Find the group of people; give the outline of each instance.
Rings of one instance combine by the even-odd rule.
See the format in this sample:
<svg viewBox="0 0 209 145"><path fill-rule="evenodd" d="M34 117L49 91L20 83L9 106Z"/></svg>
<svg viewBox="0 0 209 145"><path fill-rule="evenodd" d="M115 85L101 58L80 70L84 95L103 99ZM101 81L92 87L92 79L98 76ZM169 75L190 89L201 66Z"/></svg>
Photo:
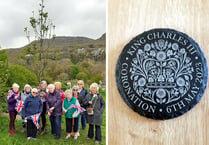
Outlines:
<svg viewBox="0 0 209 145"><path fill-rule="evenodd" d="M101 142L102 136L101 134L102 116L105 107L105 103L102 96L99 93L99 87L97 83L92 83L90 86L90 92L88 93L84 86L83 80L79 80L76 86L69 88L64 92L61 88L61 82L56 82L47 86L47 81L41 81L39 88L32 88L28 83L24 87L24 91L20 92L18 84L14 83L11 90L9 91L7 99L8 100L9 122L9 133L14 136L15 135L15 121L17 113L20 112L22 119L23 124L22 127L27 130L27 140L36 140L37 134L39 131L40 135L46 134L46 117L47 113L50 121L51 127L51 133L55 135L55 139L59 139L61 136L62 114L65 116L66 128L66 135L65 139L72 137L76 140L80 134L79 133L80 127L82 124L82 129L86 129L86 123L90 124L89 125L87 139L93 139L94 135L94 126L95 128L95 143ZM39 123L41 123L41 128L39 124Z"/></svg>

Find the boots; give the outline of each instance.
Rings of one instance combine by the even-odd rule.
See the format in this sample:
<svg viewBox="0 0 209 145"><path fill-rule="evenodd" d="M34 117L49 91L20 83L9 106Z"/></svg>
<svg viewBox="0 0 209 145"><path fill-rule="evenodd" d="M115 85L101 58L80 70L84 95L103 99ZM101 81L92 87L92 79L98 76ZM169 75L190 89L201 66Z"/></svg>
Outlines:
<svg viewBox="0 0 209 145"><path fill-rule="evenodd" d="M46 132L45 128L42 128L41 131L40 135L44 135Z"/></svg>
<svg viewBox="0 0 209 145"><path fill-rule="evenodd" d="M15 124L14 122L12 126L13 130L14 132L16 130L15 125Z"/></svg>
<svg viewBox="0 0 209 145"><path fill-rule="evenodd" d="M10 135L15 136L16 135L13 130L9 130L9 134L12 134Z"/></svg>
<svg viewBox="0 0 209 145"><path fill-rule="evenodd" d="M15 130L14 123L13 125L10 121L9 126L9 134L13 135L14 137L16 135L14 131Z"/></svg>

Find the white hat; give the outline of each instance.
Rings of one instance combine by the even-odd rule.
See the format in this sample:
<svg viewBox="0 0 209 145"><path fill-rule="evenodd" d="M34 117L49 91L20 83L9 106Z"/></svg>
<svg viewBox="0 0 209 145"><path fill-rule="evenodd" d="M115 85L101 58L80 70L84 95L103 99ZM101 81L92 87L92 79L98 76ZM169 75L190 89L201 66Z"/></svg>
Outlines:
<svg viewBox="0 0 209 145"><path fill-rule="evenodd" d="M19 88L19 85L15 83L12 85L12 88L16 87Z"/></svg>
<svg viewBox="0 0 209 145"><path fill-rule="evenodd" d="M28 86L31 90L32 89L30 85L28 84L27 83L24 87L24 91Z"/></svg>
<svg viewBox="0 0 209 145"><path fill-rule="evenodd" d="M38 93L38 92L37 88L33 88L31 92L35 92Z"/></svg>

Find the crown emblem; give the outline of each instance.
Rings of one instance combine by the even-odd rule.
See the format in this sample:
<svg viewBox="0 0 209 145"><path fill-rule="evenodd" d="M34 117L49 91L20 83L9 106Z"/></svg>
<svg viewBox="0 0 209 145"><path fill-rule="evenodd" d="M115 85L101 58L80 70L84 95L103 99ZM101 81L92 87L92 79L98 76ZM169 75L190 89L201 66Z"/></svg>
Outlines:
<svg viewBox="0 0 209 145"><path fill-rule="evenodd" d="M192 74L194 71L190 57L188 57L185 48L181 48L177 43L173 43L163 39L158 40L151 43L146 43L143 48L139 49L134 58L132 59L130 71L131 75L131 79L133 82L133 87L136 92L140 96L145 100L149 101L155 104L167 104L177 100L184 96L190 88L190 82L192 79Z"/></svg>

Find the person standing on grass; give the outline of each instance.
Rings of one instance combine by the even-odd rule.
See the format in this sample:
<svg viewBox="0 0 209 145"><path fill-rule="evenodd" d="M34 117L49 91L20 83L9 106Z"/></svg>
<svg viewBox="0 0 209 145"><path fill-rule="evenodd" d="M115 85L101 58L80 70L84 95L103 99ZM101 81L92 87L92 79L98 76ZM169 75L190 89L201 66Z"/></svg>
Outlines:
<svg viewBox="0 0 209 145"><path fill-rule="evenodd" d="M33 122L31 116L42 112L43 106L43 104L39 96L38 95L38 90L35 88L33 88L31 92L32 92L26 99L24 103L24 108L22 110L22 114L24 118L27 118L27 139L28 141L32 139L36 140L37 131L37 127Z"/></svg>
<svg viewBox="0 0 209 145"><path fill-rule="evenodd" d="M46 130L45 131L46 125L46 97L48 92L47 87L47 82L44 80L40 82L40 87L38 89L39 95L43 104L43 109L41 113L42 126L39 131L40 131L40 135L41 135L45 134Z"/></svg>
<svg viewBox="0 0 209 145"><path fill-rule="evenodd" d="M102 139L101 128L103 117L102 115L105 107L105 103L102 96L99 93L99 87L97 83L92 83L90 86L90 91L92 91L88 94L86 96L84 100L84 104L88 105L87 106L87 110L89 108L93 108L93 113L87 113L87 123L89 123L89 127L87 140L88 139L93 139L94 133L94 125L96 129L95 134L96 134L95 138L95 142L96 144L100 143Z"/></svg>
<svg viewBox="0 0 209 145"><path fill-rule="evenodd" d="M78 91L79 87L77 86L73 86L72 90L73 92L72 91L72 96L77 99L80 105L81 105L82 101L82 97L79 95ZM81 115L79 115L78 119L79 117L78 122L78 129L77 136L80 136L80 132L79 134L80 129ZM84 113L84 112L83 111L83 113ZM81 112L81 114L82 114L82 113Z"/></svg>
<svg viewBox="0 0 209 145"><path fill-rule="evenodd" d="M62 103L64 101L65 97L64 91L62 90L61 89L61 82L56 82L54 83L55 87L55 90L59 92L62 99Z"/></svg>
<svg viewBox="0 0 209 145"><path fill-rule="evenodd" d="M46 98L46 103L48 115L50 119L51 127L51 133L54 134L55 134L55 139L59 139L61 136L61 123L62 107L62 99L59 92L56 91L55 88L54 84L49 84L48 87L49 92Z"/></svg>
<svg viewBox="0 0 209 145"><path fill-rule="evenodd" d="M31 94L31 89L32 89L30 85L28 84L27 83L24 87L24 89L21 94L21 98L20 96L21 99L20 100L24 102L25 102L26 98ZM22 131L23 133L26 129L26 124L23 120L24 118L22 114L22 111L21 113L22 120L22 124L23 130Z"/></svg>
<svg viewBox="0 0 209 145"><path fill-rule="evenodd" d="M77 84L79 88L78 93L79 91L79 95L83 100L87 94L87 92L85 88L84 87L84 81L83 80L79 80L77 83ZM86 121L87 113L85 110L82 114L81 112L81 119L82 129L84 130L86 127ZM86 107L83 103L80 104L81 106L82 107L85 109L86 109Z"/></svg>
<svg viewBox="0 0 209 145"><path fill-rule="evenodd" d="M15 109L16 103L18 98L19 99L20 99L20 95L21 95L19 91L19 85L15 83L12 86L12 90L10 91L9 92L7 99L8 104L9 120L10 118L9 123L9 134L13 135L14 136L16 135L14 131L15 131L15 121L17 113L17 111Z"/></svg>
<svg viewBox="0 0 209 145"><path fill-rule="evenodd" d="M80 115L79 116L79 111L75 108L74 107L70 108L69 108L71 105L80 106L79 102L78 101L75 97L72 96L72 90L66 90L65 93L66 98L64 99L63 106L63 112L65 113L66 123L66 130L67 134L66 139L70 138L73 134L72 133L72 129L74 133L74 139L77 140L78 136L78 119Z"/></svg>

